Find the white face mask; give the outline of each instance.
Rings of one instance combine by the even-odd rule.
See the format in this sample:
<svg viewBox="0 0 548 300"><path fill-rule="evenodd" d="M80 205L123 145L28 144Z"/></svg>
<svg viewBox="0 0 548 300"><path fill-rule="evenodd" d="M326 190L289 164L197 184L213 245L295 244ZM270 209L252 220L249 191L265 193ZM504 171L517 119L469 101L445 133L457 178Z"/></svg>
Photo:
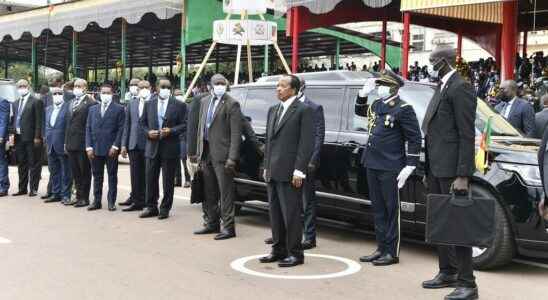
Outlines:
<svg viewBox="0 0 548 300"><path fill-rule="evenodd" d="M159 93L159 97L164 100L169 98L171 94L171 91L168 89L160 89Z"/></svg>
<svg viewBox="0 0 548 300"><path fill-rule="evenodd" d="M176 98L175 96L176 100L183 102L184 98L184 96L176 96Z"/></svg>
<svg viewBox="0 0 548 300"><path fill-rule="evenodd" d="M227 87L226 85L214 85L213 88L213 92L215 95L216 96L220 98L221 97L226 93Z"/></svg>
<svg viewBox="0 0 548 300"><path fill-rule="evenodd" d="M103 103L108 104L112 101L112 97L114 97L110 94L101 94L100 98Z"/></svg>
<svg viewBox="0 0 548 300"><path fill-rule="evenodd" d="M129 90L131 94L131 95L136 96L137 96L139 92L138 87L139 86L131 86L130 85Z"/></svg>
<svg viewBox="0 0 548 300"><path fill-rule="evenodd" d="M75 88L73 89L73 93L76 97L80 97L84 95L84 90L80 88Z"/></svg>
<svg viewBox="0 0 548 300"><path fill-rule="evenodd" d="M29 89L27 88L19 88L18 91L19 95L22 97L26 96L29 92Z"/></svg>
<svg viewBox="0 0 548 300"><path fill-rule="evenodd" d="M390 87L381 85L381 86L378 87L377 92L378 96L382 98L385 98L391 95L390 91Z"/></svg>
<svg viewBox="0 0 548 300"><path fill-rule="evenodd" d="M64 102L64 98L63 95L53 95L53 102L55 105L59 105L63 103Z"/></svg>
<svg viewBox="0 0 548 300"><path fill-rule="evenodd" d="M149 89L141 89L139 92L139 97L146 100L149 98L150 94L151 93Z"/></svg>

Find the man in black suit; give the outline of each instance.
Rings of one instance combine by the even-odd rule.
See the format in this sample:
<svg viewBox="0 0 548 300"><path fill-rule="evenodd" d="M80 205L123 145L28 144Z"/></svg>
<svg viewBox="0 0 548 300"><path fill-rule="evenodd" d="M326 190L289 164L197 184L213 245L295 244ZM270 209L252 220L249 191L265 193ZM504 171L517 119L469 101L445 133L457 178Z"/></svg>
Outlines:
<svg viewBox="0 0 548 300"><path fill-rule="evenodd" d="M233 179L236 172L236 163L239 159L242 132L241 127L242 116L239 103L227 93L228 81L223 75L217 74L211 78L212 94L201 99L196 145L197 149L196 156L190 157L193 163L199 162L203 172L205 196L204 203L206 218L204 218L209 224L194 234L206 234L218 232L222 224L222 231L213 239L222 240L236 237L234 217L235 216L234 197L235 189Z"/></svg>
<svg viewBox="0 0 548 300"><path fill-rule="evenodd" d="M449 194L452 190L457 194L468 194L470 179L475 171L474 157L475 147L475 122L477 101L472 86L460 76L454 68L456 57L456 50L448 48L437 48L430 56L430 62L433 66L433 72L438 73L441 81L429 105L421 127L425 135L426 153L426 168L428 192L432 194ZM448 300L463 299L477 299L478 291L473 273L472 260L472 251L471 247L453 246L439 246L439 272L434 279L423 282L423 288L434 289L457 286L453 292L444 298Z"/></svg>
<svg viewBox="0 0 548 300"><path fill-rule="evenodd" d="M124 211L139 211L143 209L145 205L145 185L146 187L145 174L146 167L145 160L146 134L139 120L143 115L146 102L150 100L150 82L143 80L138 83L138 97L131 100L127 106L124 129L122 139L122 148L121 153L124 158L129 154L130 164L131 191L130 198L126 201L130 206L122 210Z"/></svg>
<svg viewBox="0 0 548 300"><path fill-rule="evenodd" d="M539 139L543 138L544 133L547 125L548 125L548 94L544 94L541 99L541 103L543 104L543 110L535 114L535 133L533 137Z"/></svg>
<svg viewBox="0 0 548 300"><path fill-rule="evenodd" d="M538 153L538 158L539 164L540 174L545 195L541 202L538 204L539 214L544 220L545 224L548 224L548 200L547 202L548 194L548 174L545 173L548 172L548 150L547 146L548 140L548 130L545 130L543 134Z"/></svg>
<svg viewBox="0 0 548 300"><path fill-rule="evenodd" d="M279 261L279 267L292 267L304 263L304 256L301 241L303 233L303 225L301 217L303 204L302 199L302 188L308 172L308 168L314 147L314 115L311 108L297 99L297 95L300 88L299 78L293 75L285 75L278 81L277 95L281 103L269 108L267 120L264 172L263 176L267 185L273 242L271 255L260 258L260 263L270 263Z"/></svg>
<svg viewBox="0 0 548 300"><path fill-rule="evenodd" d="M30 90L28 81L24 80L18 80L17 86L20 97L13 105L13 127L15 130L15 147L19 178L19 191L12 195L17 196L27 194L29 184L30 189L29 196L36 196L39 184L41 173L41 165L43 138L44 107L42 101L32 96Z"/></svg>
<svg viewBox="0 0 548 300"><path fill-rule="evenodd" d="M158 219L165 219L169 217L169 212L172 206L174 190L174 178L176 169L176 165L180 156L180 135L184 133L186 129L186 107L180 102L171 96L171 84L169 80L165 79L158 80L158 94L145 104L141 122L144 131L147 135L147 140L145 148L146 168L146 201L147 209L139 216L142 218L158 217ZM159 178L160 170L162 170L163 196L162 202L158 211L159 185Z"/></svg>
<svg viewBox="0 0 548 300"><path fill-rule="evenodd" d="M97 104L93 99L86 95L87 83L84 79L77 79L74 83L74 87L73 92L75 97L70 102L68 119L65 140L65 148L68 154L72 174L76 189L76 198L70 203L76 207L84 207L89 205L89 196L91 185L91 167L85 149L86 124L90 107Z"/></svg>
<svg viewBox="0 0 548 300"><path fill-rule="evenodd" d="M518 88L517 83L512 80L506 80L500 84L500 93L497 97L502 101L494 109L501 114L510 124L530 138L534 135L535 127L535 115L533 106L525 100L520 98L517 96Z"/></svg>

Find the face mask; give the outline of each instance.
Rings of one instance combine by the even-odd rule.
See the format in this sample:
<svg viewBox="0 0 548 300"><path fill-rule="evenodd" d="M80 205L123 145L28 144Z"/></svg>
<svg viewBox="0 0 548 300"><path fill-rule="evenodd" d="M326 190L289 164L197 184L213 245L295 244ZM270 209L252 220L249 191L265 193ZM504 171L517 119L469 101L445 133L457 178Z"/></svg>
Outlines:
<svg viewBox="0 0 548 300"><path fill-rule="evenodd" d="M439 71L441 68L444 60L442 59L440 59L440 60L436 62L431 66L431 70L429 73L430 77L434 79L439 79Z"/></svg>
<svg viewBox="0 0 548 300"><path fill-rule="evenodd" d="M64 98L63 95L53 95L53 102L55 105L59 105L63 103L64 102Z"/></svg>
<svg viewBox="0 0 548 300"><path fill-rule="evenodd" d="M73 93L76 97L80 97L84 95L84 93L83 89L79 88L75 88L73 89Z"/></svg>
<svg viewBox="0 0 548 300"><path fill-rule="evenodd" d="M184 96L176 96L176 98L175 96L176 100L183 102L184 98Z"/></svg>
<svg viewBox="0 0 548 300"><path fill-rule="evenodd" d="M18 91L19 95L22 97L26 96L29 92L29 89L27 88L19 88Z"/></svg>
<svg viewBox="0 0 548 300"><path fill-rule="evenodd" d="M141 89L139 92L139 97L146 100L147 99L149 98L150 94L150 90L148 89Z"/></svg>
<svg viewBox="0 0 548 300"><path fill-rule="evenodd" d="M227 87L226 85L214 85L213 88L213 92L217 97L221 97L226 93Z"/></svg>
<svg viewBox="0 0 548 300"><path fill-rule="evenodd" d="M129 90L130 92L133 96L137 96L139 92L138 87L136 86L130 86Z"/></svg>
<svg viewBox="0 0 548 300"><path fill-rule="evenodd" d="M107 104L111 102L112 100L112 95L110 94L101 94L101 96L100 97L102 102Z"/></svg>
<svg viewBox="0 0 548 300"><path fill-rule="evenodd" d="M168 99L170 97L171 93L172 92L168 89L160 89L159 93L159 97L162 99Z"/></svg>
<svg viewBox="0 0 548 300"><path fill-rule="evenodd" d="M378 96L382 98L385 98L391 95L390 88L390 87L381 85L381 86L378 87L377 92Z"/></svg>

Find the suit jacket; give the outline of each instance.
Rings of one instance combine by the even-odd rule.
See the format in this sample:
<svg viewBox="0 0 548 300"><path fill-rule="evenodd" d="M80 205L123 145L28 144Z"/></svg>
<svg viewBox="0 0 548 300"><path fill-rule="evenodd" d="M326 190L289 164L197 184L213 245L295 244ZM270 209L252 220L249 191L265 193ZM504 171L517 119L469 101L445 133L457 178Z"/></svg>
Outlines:
<svg viewBox="0 0 548 300"><path fill-rule="evenodd" d="M65 102L62 105L58 113L57 117L53 126L51 126L51 119L54 108L53 104L46 108L46 115L44 127L45 127L45 141L48 155L53 153L62 154L64 153L65 135L67 125L68 117L67 119L70 103Z"/></svg>
<svg viewBox="0 0 548 300"><path fill-rule="evenodd" d="M68 119L66 132L65 137L65 146L67 151L85 151L86 141L86 125L88 116L89 108L97 104L96 102L86 95L79 104L77 108L72 108L77 98L73 98L69 103L68 110Z"/></svg>
<svg viewBox="0 0 548 300"><path fill-rule="evenodd" d="M186 130L182 132L180 136L180 158L182 159L186 159L187 155L187 134ZM187 111L187 131L188 129L188 108L186 103L182 102L180 102L184 107L185 105L185 111Z"/></svg>
<svg viewBox="0 0 548 300"><path fill-rule="evenodd" d="M463 177L471 177L475 171L474 155L475 151L475 122L477 102L472 86L457 73L453 73L441 91L439 86L429 104L422 126L426 141L426 172L432 172L433 176L442 178Z"/></svg>
<svg viewBox="0 0 548 300"><path fill-rule="evenodd" d="M171 134L162 140L152 140L148 138L148 132L151 130L160 130L158 120L158 96L154 95L145 105L141 120L141 124L147 136L147 140L145 148L145 158L155 158L159 155L164 159L178 159L180 156L180 135L186 133L186 106L179 101L172 97L169 99L164 116L163 127L171 128Z"/></svg>
<svg viewBox="0 0 548 300"><path fill-rule="evenodd" d="M140 122L139 111L139 99L130 101L127 106L125 114L125 118L124 127L122 138L122 147L126 147L128 151L137 150L145 151L146 142L146 134ZM143 107L143 114L144 112L144 105Z"/></svg>
<svg viewBox="0 0 548 300"><path fill-rule="evenodd" d="M4 139L4 143L8 137L9 133L10 115L11 103L6 99L0 97L0 138Z"/></svg>
<svg viewBox="0 0 548 300"><path fill-rule="evenodd" d="M224 162L228 159L235 161L239 160L242 131L241 125L242 115L239 103L229 95L225 93L218 104L213 115L213 119L208 130L208 138L211 160L218 162ZM203 159L204 151L204 131L206 127L207 117L209 106L214 96L210 95L201 99L200 114L197 136L197 156Z"/></svg>
<svg viewBox="0 0 548 300"><path fill-rule="evenodd" d="M101 117L102 104L94 105L89 110L86 126L86 149L92 148L96 156L107 156L109 151L112 147L121 148L121 142L125 117L125 110L123 106L112 101L106 110L103 117Z"/></svg>
<svg viewBox="0 0 548 300"><path fill-rule="evenodd" d="M30 142L36 139L42 139L43 132L44 114L44 108L43 103L41 100L30 95L24 107L22 107L22 113L20 121L20 126L21 132L20 137L21 141L26 142ZM18 113L19 105L21 99L20 99L13 103L13 128L16 129L16 121Z"/></svg>
<svg viewBox="0 0 548 300"><path fill-rule="evenodd" d="M546 127L548 124L548 108L546 108L541 111L535 114L535 132L533 137L536 138L540 139L543 137Z"/></svg>
<svg viewBox="0 0 548 300"><path fill-rule="evenodd" d="M546 181L546 177L544 173L546 171L547 171L548 166L545 166L545 163L548 164L548 160L546 157L548 149L547 147L548 139L548 130L545 130L543 134L543 135L538 153L538 157L540 173L540 174L545 195L545 199L546 198L548 197L548 181Z"/></svg>
<svg viewBox="0 0 548 300"><path fill-rule="evenodd" d="M305 96L302 97L305 97L304 102L306 105L310 106L313 112L314 116L314 148L310 163L311 164L318 168L320 164L320 159L321 149L323 146L325 138L325 120L323 108L322 106L315 103Z"/></svg>
<svg viewBox="0 0 548 300"><path fill-rule="evenodd" d="M200 117L201 99L210 95L205 93L194 97L188 106L187 131L187 136L186 140L187 144L187 155L190 157L196 156L197 152L197 139Z"/></svg>
<svg viewBox="0 0 548 300"><path fill-rule="evenodd" d="M516 98L511 108L507 121L513 126L529 137L533 136L535 132L535 115L534 110L532 105L525 100L518 98ZM502 115L508 103L504 102L500 102L494 109Z"/></svg>
<svg viewBox="0 0 548 300"><path fill-rule="evenodd" d="M280 104L270 107L268 112L266 134L265 159L266 183L272 180L280 182L287 182L291 181L294 171L298 170L306 174L308 167L314 148L314 116L311 107L301 102L296 99L288 108L283 117L275 128L274 124Z"/></svg>
<svg viewBox="0 0 548 300"><path fill-rule="evenodd" d="M44 104L44 108L46 108L52 105L53 105L53 98L51 93L45 94L47 95L42 96L42 100Z"/></svg>

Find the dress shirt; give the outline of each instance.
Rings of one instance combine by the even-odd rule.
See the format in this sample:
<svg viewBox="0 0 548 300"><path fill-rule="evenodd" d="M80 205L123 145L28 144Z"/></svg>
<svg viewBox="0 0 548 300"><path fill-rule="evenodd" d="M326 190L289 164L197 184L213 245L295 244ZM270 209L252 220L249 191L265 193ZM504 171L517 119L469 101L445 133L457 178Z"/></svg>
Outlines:
<svg viewBox="0 0 548 300"><path fill-rule="evenodd" d="M445 75L441 80L441 82L442 82L440 91L442 91L445 87L445 86L448 81L453 75L457 70L455 69L453 69Z"/></svg>
<svg viewBox="0 0 548 300"><path fill-rule="evenodd" d="M505 119L508 119L509 115L510 112L513 104L514 104L516 97L515 97L505 105L503 115Z"/></svg>
<svg viewBox="0 0 548 300"><path fill-rule="evenodd" d="M58 104L53 104L53 108L52 113L50 117L50 126L53 127L54 127L57 118L61 108L63 104L62 102L61 104L57 105Z"/></svg>
<svg viewBox="0 0 548 300"><path fill-rule="evenodd" d="M167 99L161 99L159 96L158 99L158 104L157 108L158 114L158 121L160 130L162 127L163 129L163 126L164 118L168 103L169 98Z"/></svg>
<svg viewBox="0 0 548 300"><path fill-rule="evenodd" d="M30 96L30 91L29 93L20 99L20 101L16 118L16 132L17 134L21 134L21 132L20 123L23 111Z"/></svg>

